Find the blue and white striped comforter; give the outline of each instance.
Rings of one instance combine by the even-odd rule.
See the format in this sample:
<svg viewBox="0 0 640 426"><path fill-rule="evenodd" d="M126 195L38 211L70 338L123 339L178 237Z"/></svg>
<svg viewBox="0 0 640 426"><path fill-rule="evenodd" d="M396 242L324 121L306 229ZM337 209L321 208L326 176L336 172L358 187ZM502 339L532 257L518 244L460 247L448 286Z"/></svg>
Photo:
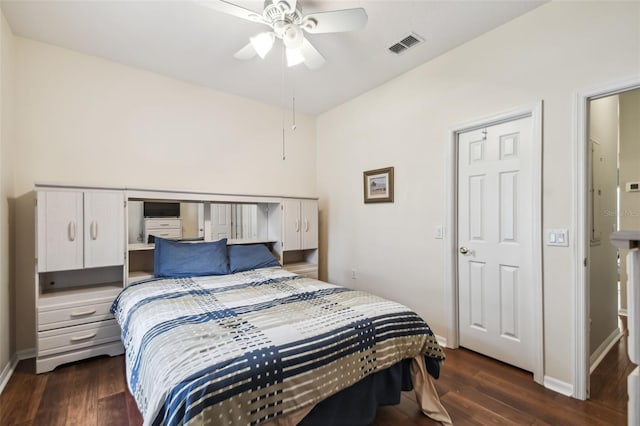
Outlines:
<svg viewBox="0 0 640 426"><path fill-rule="evenodd" d="M388 367L403 359L426 355L442 361L444 355L429 327L418 315L404 306L373 295L298 276L281 269L263 269L231 275L155 280L131 285L123 290L114 302L112 310L122 329L122 340L126 349L127 381L146 424L185 424L254 425L317 403L377 371Z"/></svg>

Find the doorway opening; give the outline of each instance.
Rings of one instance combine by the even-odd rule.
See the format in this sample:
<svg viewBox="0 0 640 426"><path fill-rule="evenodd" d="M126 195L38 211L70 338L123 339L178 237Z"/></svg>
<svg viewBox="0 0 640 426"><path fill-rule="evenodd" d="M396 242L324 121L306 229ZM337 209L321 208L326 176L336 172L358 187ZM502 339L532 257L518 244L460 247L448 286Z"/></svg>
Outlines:
<svg viewBox="0 0 640 426"><path fill-rule="evenodd" d="M574 159L577 171L575 196L576 226L575 288L576 308L576 340L574 397L586 400L589 396L589 383L590 373L620 337L619 313L624 312L625 284L624 265L618 261L619 254L609 241L609 235L617 229L629 227L628 221L640 220L624 212L633 212L636 207L629 207L625 184L635 179L628 175L640 168L625 164L634 157L629 149L637 149L637 134L633 143L626 143L628 128L637 128L637 111L626 111L640 91L640 78L629 80L578 93L576 100L576 139ZM633 124L628 126L622 122L626 121ZM631 118L625 118L628 112Z"/></svg>

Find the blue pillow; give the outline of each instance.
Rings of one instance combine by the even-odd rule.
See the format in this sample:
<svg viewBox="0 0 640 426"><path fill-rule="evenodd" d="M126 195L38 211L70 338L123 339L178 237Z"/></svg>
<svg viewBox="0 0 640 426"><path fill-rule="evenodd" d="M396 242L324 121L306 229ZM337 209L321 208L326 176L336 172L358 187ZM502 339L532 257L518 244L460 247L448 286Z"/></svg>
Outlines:
<svg viewBox="0 0 640 426"><path fill-rule="evenodd" d="M227 240L223 239L215 242L201 242L190 243L173 241L155 237L154 270L155 277L180 277L214 275L223 275L229 273L229 261L227 251Z"/></svg>
<svg viewBox="0 0 640 426"><path fill-rule="evenodd" d="M230 272L233 273L245 271L253 269L276 266L281 266L278 261L264 244L254 244L252 245L230 245L228 248L228 252L230 268Z"/></svg>

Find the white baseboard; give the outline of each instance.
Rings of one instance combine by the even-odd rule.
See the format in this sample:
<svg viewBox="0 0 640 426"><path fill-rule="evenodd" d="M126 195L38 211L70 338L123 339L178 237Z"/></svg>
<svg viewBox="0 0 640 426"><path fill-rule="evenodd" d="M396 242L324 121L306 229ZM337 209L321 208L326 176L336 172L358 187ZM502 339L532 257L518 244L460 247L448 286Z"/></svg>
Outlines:
<svg viewBox="0 0 640 426"><path fill-rule="evenodd" d="M440 336L436 334L435 336L440 346L444 347L448 347L447 344L447 339L444 337Z"/></svg>
<svg viewBox="0 0 640 426"><path fill-rule="evenodd" d="M6 385L10 379L19 361L35 357L35 348L28 349L19 351L12 356L8 363L2 370L0 374L0 394L2 393Z"/></svg>
<svg viewBox="0 0 640 426"><path fill-rule="evenodd" d="M594 373L593 372L605 357L612 348L619 340L623 336L619 328L616 328L599 346L593 353L590 357L590 374Z"/></svg>
<svg viewBox="0 0 640 426"><path fill-rule="evenodd" d="M19 361L22 360L33 358L35 358L36 354L36 352L35 348L31 348L27 349L21 350L16 353L16 355Z"/></svg>
<svg viewBox="0 0 640 426"><path fill-rule="evenodd" d="M9 361L5 366L0 374L0 394L1 394L13 373L17 365L18 361L17 355L15 353Z"/></svg>
<svg viewBox="0 0 640 426"><path fill-rule="evenodd" d="M572 397L574 392L574 388L572 384L565 382L549 376L544 376L543 383L545 388L549 389L566 396Z"/></svg>

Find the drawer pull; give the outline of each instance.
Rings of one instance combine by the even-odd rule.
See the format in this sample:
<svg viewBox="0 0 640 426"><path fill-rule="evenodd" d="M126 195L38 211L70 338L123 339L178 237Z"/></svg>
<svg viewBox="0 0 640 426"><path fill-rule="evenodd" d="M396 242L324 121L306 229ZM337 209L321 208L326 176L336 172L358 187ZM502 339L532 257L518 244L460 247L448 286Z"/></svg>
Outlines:
<svg viewBox="0 0 640 426"><path fill-rule="evenodd" d="M69 341L74 342L90 339L96 336L97 334L95 331L94 333L88 334L88 335L72 337Z"/></svg>
<svg viewBox="0 0 640 426"><path fill-rule="evenodd" d="M93 310L89 310L81 312L74 312L70 313L70 316L73 317L77 317L89 315L96 313L96 311L94 308Z"/></svg>

